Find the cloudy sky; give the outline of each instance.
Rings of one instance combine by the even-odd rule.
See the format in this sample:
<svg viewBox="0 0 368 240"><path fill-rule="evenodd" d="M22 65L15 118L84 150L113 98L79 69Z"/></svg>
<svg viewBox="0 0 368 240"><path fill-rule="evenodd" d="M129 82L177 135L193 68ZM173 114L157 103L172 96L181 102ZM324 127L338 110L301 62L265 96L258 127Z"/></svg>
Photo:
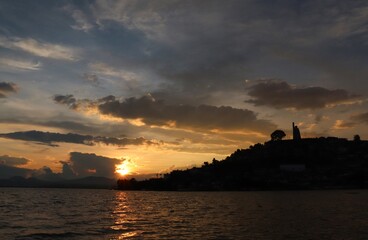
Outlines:
<svg viewBox="0 0 368 240"><path fill-rule="evenodd" d="M297 122L303 137L335 136L351 139L357 133L364 139L368 139L368 1L325 0L321 1L233 0L176 1L172 0L138 1L18 1L6 0L0 2L0 172L3 176L20 175L55 174L65 177L77 177L92 175L113 177L118 164L135 174L160 173L201 164L214 158L221 159L235 150L269 140L272 130L283 129L289 138L292 121Z"/></svg>

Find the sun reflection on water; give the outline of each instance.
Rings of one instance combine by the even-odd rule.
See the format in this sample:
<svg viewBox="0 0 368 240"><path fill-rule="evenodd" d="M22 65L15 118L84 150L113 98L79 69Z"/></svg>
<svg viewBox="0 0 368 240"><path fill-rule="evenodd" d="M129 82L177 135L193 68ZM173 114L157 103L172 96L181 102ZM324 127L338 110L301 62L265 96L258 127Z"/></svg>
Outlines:
<svg viewBox="0 0 368 240"><path fill-rule="evenodd" d="M135 213L133 209L129 206L128 197L127 193L123 192L116 192L115 199L115 208L112 213L114 218L114 225L109 228L113 230L120 232L119 236L117 236L117 239L128 239L136 236L140 233L133 227L136 223L135 218Z"/></svg>

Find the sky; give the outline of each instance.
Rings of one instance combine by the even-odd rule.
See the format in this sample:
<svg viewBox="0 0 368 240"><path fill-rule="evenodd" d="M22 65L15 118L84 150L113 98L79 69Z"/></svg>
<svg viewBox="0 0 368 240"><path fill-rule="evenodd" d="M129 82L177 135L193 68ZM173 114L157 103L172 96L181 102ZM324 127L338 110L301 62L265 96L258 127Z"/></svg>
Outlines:
<svg viewBox="0 0 368 240"><path fill-rule="evenodd" d="M14 175L48 177L56 176L67 178L90 176L119 177L119 172L135 175L159 174L203 164L215 158L222 159L236 150L267 141L274 130L281 129L291 139L291 125L294 121L299 127L302 137L334 136L351 139L358 133L362 139L368 139L368 5L367 1L325 0L321 1L227 0L178 1L174 0L100 1L23 1L1 0L0 5L0 177L10 177Z"/></svg>

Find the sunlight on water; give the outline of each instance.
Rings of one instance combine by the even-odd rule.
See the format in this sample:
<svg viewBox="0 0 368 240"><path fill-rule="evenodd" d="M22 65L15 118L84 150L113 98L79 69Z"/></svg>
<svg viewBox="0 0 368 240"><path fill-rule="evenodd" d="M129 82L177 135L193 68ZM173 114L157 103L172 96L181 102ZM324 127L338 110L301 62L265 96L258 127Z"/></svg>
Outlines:
<svg viewBox="0 0 368 240"><path fill-rule="evenodd" d="M129 219L129 212L130 212L127 201L127 194L124 192L116 192L115 197L115 208L113 212L114 221L114 225L110 228L116 231L122 232L118 238L119 239L124 239L135 236L138 233L131 231L130 230L128 226L127 226L129 222L128 217Z"/></svg>
<svg viewBox="0 0 368 240"><path fill-rule="evenodd" d="M366 202L368 198L368 191L343 191L267 192L128 192L104 190L58 189L22 189L0 188L0 240L15 239L69 239L73 240L116 239L253 239L257 240L274 239L366 239L368 232L366 221L368 217L368 208Z"/></svg>

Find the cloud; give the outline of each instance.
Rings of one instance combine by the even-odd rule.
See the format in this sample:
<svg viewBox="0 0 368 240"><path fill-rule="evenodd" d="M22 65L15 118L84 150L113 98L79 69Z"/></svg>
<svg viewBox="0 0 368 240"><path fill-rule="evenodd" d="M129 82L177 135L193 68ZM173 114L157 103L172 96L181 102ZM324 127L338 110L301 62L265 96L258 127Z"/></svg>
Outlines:
<svg viewBox="0 0 368 240"><path fill-rule="evenodd" d="M14 59L4 58L0 58L0 67L5 70L11 70L30 71L36 71L41 69L42 65L40 62L35 62L24 60Z"/></svg>
<svg viewBox="0 0 368 240"><path fill-rule="evenodd" d="M70 108L72 109L76 109L77 107L76 99L72 96L74 95L55 95L53 98L53 100L57 103L66 105Z"/></svg>
<svg viewBox="0 0 368 240"><path fill-rule="evenodd" d="M21 50L30 54L41 57L61 60L74 61L78 60L78 52L80 51L74 48L58 44L43 42L30 38L24 38L14 37L12 38L0 37L0 46L6 48L16 50Z"/></svg>
<svg viewBox="0 0 368 240"><path fill-rule="evenodd" d="M29 162L29 160L24 158L11 157L6 155L0 157L0 179L10 178L16 176L20 176L26 178L31 177L35 177L42 180L54 181L92 176L114 178L116 175L115 170L117 165L121 164L124 160L100 156L93 153L89 153L71 152L68 161L59 161L62 166L62 173L55 173L49 166L44 166L38 169L31 169L19 167Z"/></svg>
<svg viewBox="0 0 368 240"><path fill-rule="evenodd" d="M351 117L352 120L363 123L368 124L368 112L363 113L357 114Z"/></svg>
<svg viewBox="0 0 368 240"><path fill-rule="evenodd" d="M321 123L321 122L330 119L328 118L330 117L326 116L320 114L316 114L314 120L316 125L317 124Z"/></svg>
<svg viewBox="0 0 368 240"><path fill-rule="evenodd" d="M226 89L229 85L233 86L235 80L238 88L239 79L246 73L244 65L253 47L248 47L251 31L247 31L247 26L243 17L248 16L243 11L240 15L241 2L235 2L231 4L219 1L206 4L192 1L185 3L178 1L148 1L140 3L125 1L98 1L92 6L97 22L106 27L113 23L121 25L133 33L140 32L148 39L152 48L144 46L137 50L149 55L149 59L145 56L143 63L145 68L152 67L161 77L170 82L174 82L176 93L182 91L190 91L183 94L195 95L215 89ZM167 90L172 92L174 88Z"/></svg>
<svg viewBox="0 0 368 240"><path fill-rule="evenodd" d="M10 139L20 140L27 141L31 141L43 143L47 144L51 146L58 146L53 143L58 142L73 143L78 144L93 145L93 136L75 134L69 133L67 134L55 133L36 131L34 130L32 131L20 132L6 133L0 134L0 137Z"/></svg>
<svg viewBox="0 0 368 240"><path fill-rule="evenodd" d="M360 49L365 49L368 37L367 24L367 3L363 1L325 1L317 3L309 0L301 2L285 1L251 1L230 0L226 1L177 1L173 0L151 1L108 1L103 0L95 2L89 6L95 17L95 21L105 29L115 29L118 24L132 36L144 37L144 44L140 45L135 52L148 53L142 60L134 56L128 56L146 68L151 68L165 80L170 88L165 90L174 96L190 94L191 99L210 98L215 91L230 92L240 88L242 78L258 78L266 75L281 78L298 78L297 81L310 81L310 79L333 82L339 81L347 86L349 81L358 82L365 81L368 73L364 64L368 59ZM294 52L293 56L286 57L286 52ZM354 87L349 84L349 89Z"/></svg>
<svg viewBox="0 0 368 240"><path fill-rule="evenodd" d="M44 126L62 129L71 132L79 133L83 134L87 134L92 132L96 133L97 131L100 134L105 135L99 132L107 127L104 125L99 125L76 121L68 120L47 120L37 119L30 117L24 116L20 116L8 117L7 119L5 115L4 118L0 118L0 124L8 124L6 123L13 124L23 124L35 126L39 126L44 127Z"/></svg>
<svg viewBox="0 0 368 240"><path fill-rule="evenodd" d="M353 122L349 122L342 120L336 120L333 126L332 125L332 129L337 130L341 130L353 128L355 125L355 123Z"/></svg>
<svg viewBox="0 0 368 240"><path fill-rule="evenodd" d="M13 93L17 92L18 87L17 86L16 84L7 82L0 82L0 98L4 98L6 97L8 93Z"/></svg>
<svg viewBox="0 0 368 240"><path fill-rule="evenodd" d="M139 6L136 3L127 1L113 2L115 1L97 1L93 8L95 14L96 20L101 26L105 25L106 21L111 21L116 22L124 26L129 29L135 30L136 29L143 32L149 37L154 39L159 37L163 38L165 36L159 36L164 34L167 27L165 23L166 19L164 15L166 10L170 10L172 6L168 6L168 2L165 1L160 3L161 4L166 5L167 8L162 12L157 11L159 4L154 2L145 2Z"/></svg>
<svg viewBox="0 0 368 240"><path fill-rule="evenodd" d="M367 32L366 25L368 20L367 18L368 10L368 6L359 6L359 5L349 11L344 13L339 16L333 21L334 23L328 31L327 34L331 36L331 37L342 38L350 37L355 35L366 34Z"/></svg>
<svg viewBox="0 0 368 240"><path fill-rule="evenodd" d="M3 164L9 166L17 166L24 165L30 162L31 161L25 158L18 157L14 157L6 155L2 155L4 156L0 156L0 164Z"/></svg>
<svg viewBox="0 0 368 240"><path fill-rule="evenodd" d="M68 162L62 161L59 162L62 164L62 173L63 177L68 178L66 179L74 178L76 175Z"/></svg>
<svg viewBox="0 0 368 240"><path fill-rule="evenodd" d="M2 82L0 82L0 91L3 92L14 92L18 91L16 90L17 88L16 84L12 83Z"/></svg>
<svg viewBox="0 0 368 240"><path fill-rule="evenodd" d="M246 109L239 109L227 106L215 107L217 106L203 105L196 106L186 105L168 105L163 101L154 99L150 94L138 98L132 97L121 101L112 96L105 97L96 101L90 101L90 105L95 107L101 114L126 119L140 119L145 124L151 126L158 126L173 127L194 130L202 130L206 131L217 130L230 130L252 131L266 133L277 127L269 121L258 119L255 113ZM79 109L79 101L75 99L71 94L64 97L68 99L73 99L73 104L69 104L68 101L64 102L57 99L56 102L67 105L71 109Z"/></svg>
<svg viewBox="0 0 368 240"><path fill-rule="evenodd" d="M137 79L137 75L135 73L121 69L117 69L110 66L104 63L99 62L97 63L93 63L89 64L89 67L90 71L101 74L102 75L119 78L128 81L133 81Z"/></svg>
<svg viewBox="0 0 368 240"><path fill-rule="evenodd" d="M82 78L88 82L92 83L94 85L99 85L99 79L97 75L96 74L92 74L84 73L82 77L84 77Z"/></svg>
<svg viewBox="0 0 368 240"><path fill-rule="evenodd" d="M284 81L270 79L272 80L262 80L257 82L248 88L248 94L252 99L244 101L253 104L256 106L268 106L280 109L281 108L293 108L298 110L323 108L336 105L349 103L359 101L360 96L348 93L346 90L341 89L331 90L320 87L310 87L298 88L289 84Z"/></svg>
<svg viewBox="0 0 368 240"><path fill-rule="evenodd" d="M85 32L89 32L94 26L95 25L91 24L87 17L85 13L71 5L68 5L63 8L64 11L71 15L75 22L75 24L71 26L72 29L81 31Z"/></svg>
<svg viewBox="0 0 368 240"><path fill-rule="evenodd" d="M147 38L162 42L189 41L196 37L190 33L199 33L202 37L218 33L232 34L236 32L240 33L245 30L243 34L238 35L238 39L252 41L258 39L264 41L269 39L261 39L262 35L273 40L281 41L290 40L302 43L311 43L331 39L341 39L353 36L367 34L366 28L368 8L367 4L363 1L353 3L344 1L329 1L318 3L311 1L305 1L301 4L293 2L279 2L275 6L274 2L260 1L243 1L239 0L219 1L214 0L208 1L191 1L185 2L172 0L150 1L137 2L133 1L115 1L97 0L91 7L97 22L104 27L109 26L109 22L118 23L128 29L142 32ZM206 31L200 32L203 27L207 27ZM304 14L297 14L302 10ZM282 38L287 35L288 39Z"/></svg>
<svg viewBox="0 0 368 240"><path fill-rule="evenodd" d="M62 164L62 173L55 173L49 166L44 166L38 169L31 169L19 167L16 165L3 164L0 159L0 179L5 179L13 177L18 176L26 178L33 177L41 180L52 181L58 181L68 179L81 178L91 176L112 178L116 177L115 169L117 165L121 164L124 160L122 159L118 159L101 156L99 156L93 153L89 153L71 152L70 156L68 161L60 161L60 164Z"/></svg>
<svg viewBox="0 0 368 240"><path fill-rule="evenodd" d="M80 132L85 132L83 133L90 132L96 132L98 127L87 125L83 123L72 121L44 121L42 122L27 122L30 123L42 126L46 126L55 127L59 128L64 129L75 132L75 131ZM1 123L1 119L0 121Z"/></svg>
<svg viewBox="0 0 368 240"><path fill-rule="evenodd" d="M117 165L121 164L125 160L112 158L97 155L92 153L71 152L69 162L63 162L63 174L71 175L72 173L78 177L95 176L107 177L112 178L116 175L115 170Z"/></svg>
<svg viewBox="0 0 368 240"><path fill-rule="evenodd" d="M37 142L46 144L50 146L59 146L54 143L67 143L82 144L92 146L96 144L114 145L121 147L129 145L154 145L160 144L160 142L148 140L142 137L136 138L123 138L107 137L99 136L83 135L72 133L64 134L60 133L56 133L37 131L33 130L33 131L20 132L6 133L0 134L0 137L10 139L29 141Z"/></svg>

